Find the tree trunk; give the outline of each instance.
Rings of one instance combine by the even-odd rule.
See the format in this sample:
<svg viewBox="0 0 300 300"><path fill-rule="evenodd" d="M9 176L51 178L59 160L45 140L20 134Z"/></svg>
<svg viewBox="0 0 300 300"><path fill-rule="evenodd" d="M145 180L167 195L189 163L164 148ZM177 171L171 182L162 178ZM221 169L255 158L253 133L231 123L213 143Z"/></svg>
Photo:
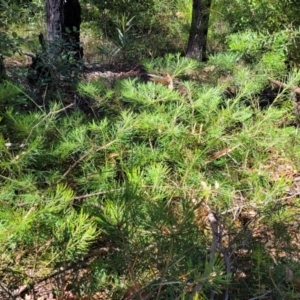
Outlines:
<svg viewBox="0 0 300 300"><path fill-rule="evenodd" d="M7 79L5 67L4 63L4 59L2 55L0 53L0 84L6 79Z"/></svg>
<svg viewBox="0 0 300 300"><path fill-rule="evenodd" d="M202 61L207 61L206 50L206 46L208 29L209 19L209 10L211 6L212 0L193 0L193 6L192 19L188 44L186 55L188 57Z"/></svg>
<svg viewBox="0 0 300 300"><path fill-rule="evenodd" d="M80 35L81 13L81 8L78 0L46 0L46 11L47 33L47 40L50 42L61 39L65 41L70 42L72 51L75 51L75 58L81 58L83 53L79 43L80 43Z"/></svg>

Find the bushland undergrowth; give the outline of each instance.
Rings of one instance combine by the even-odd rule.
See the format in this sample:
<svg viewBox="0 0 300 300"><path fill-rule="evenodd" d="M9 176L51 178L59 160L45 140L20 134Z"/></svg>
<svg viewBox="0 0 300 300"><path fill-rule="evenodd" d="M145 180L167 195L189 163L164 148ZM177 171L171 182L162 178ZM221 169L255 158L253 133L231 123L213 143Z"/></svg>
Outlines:
<svg viewBox="0 0 300 300"><path fill-rule="evenodd" d="M6 76L0 87L0 299L10 299L41 292L40 283L49 282L56 299L105 299L143 299L258 299L264 295L270 299L299 299L299 191L299 147L298 116L294 110L290 87L299 85L300 73L291 69L287 76L286 59L293 40L298 38L299 31L288 28L268 35L249 30L227 36L228 50L211 56L206 64L187 59L178 54L168 54L163 57L149 51L148 43L141 44L141 52L137 52L139 26L136 19L124 16L113 24L120 30L98 49L109 61L118 57L123 61L144 57L143 66L153 80L146 82L140 78L117 79L112 82L103 78L86 79L81 65L68 69L70 57L48 61L49 55L38 48L39 58L48 68L49 77L35 80L33 87L24 82L24 70L15 75L23 80L14 81L13 76ZM272 89L267 77L273 77L288 84L284 89ZM8 46L4 55L21 50ZM183 18L175 10L167 18ZM184 32L183 28L173 26L172 32ZM161 32L154 37L163 39ZM133 295L125 298L126 291Z"/></svg>
<svg viewBox="0 0 300 300"><path fill-rule="evenodd" d="M297 296L296 284L298 265L297 217L299 201L292 193L293 177L299 168L299 141L298 128L292 125L295 118L292 102L284 91L279 92L273 103L264 109L259 106L259 91L269 83L257 67L250 68L237 63L229 70L224 67L225 61L237 58L229 53L218 62L218 56L210 57L213 68L173 55L144 62L148 72L158 74L169 73L175 84L172 90L161 84L133 79L119 80L111 87L101 79L80 82L77 87L80 97L92 100L93 114L88 115L72 104L50 98L48 108L38 106L27 111L24 103L32 101L22 89L9 82L1 84L1 177L0 207L1 287L3 296L10 297L17 286L26 285L31 286L45 278L50 278L59 267L67 273L68 267L77 264L89 270L82 282L73 280L72 292L78 296L89 295L104 289L114 299L120 299L125 287L139 283L143 288L143 296L155 299L224 299L224 294L236 299L244 299L270 293L276 299ZM237 88L235 96L227 97L224 92L229 84ZM64 297L66 290L61 282L56 291L57 297ZM300 73L294 72L288 80L290 85L298 82ZM214 78L225 73L227 77L217 84ZM7 100L16 102L21 99L20 107L8 105ZM206 84L201 83L201 76L206 76ZM287 278L286 272L294 274Z"/></svg>

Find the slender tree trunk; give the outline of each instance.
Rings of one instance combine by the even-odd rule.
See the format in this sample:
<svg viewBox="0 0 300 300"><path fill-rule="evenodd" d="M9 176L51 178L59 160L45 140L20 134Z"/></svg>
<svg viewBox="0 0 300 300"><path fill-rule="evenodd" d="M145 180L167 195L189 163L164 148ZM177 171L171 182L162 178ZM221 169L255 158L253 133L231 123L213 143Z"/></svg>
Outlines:
<svg viewBox="0 0 300 300"><path fill-rule="evenodd" d="M208 31L209 17L209 10L211 6L212 0L193 0L193 8L192 19L188 44L186 55L188 57L200 60L201 61L207 61L206 51L207 35Z"/></svg>
<svg viewBox="0 0 300 300"><path fill-rule="evenodd" d="M72 43L72 50L76 53L75 57L78 58L82 57L82 49L80 46L80 35L81 13L81 8L78 0L46 0L46 11L47 33L47 40L50 42L60 39Z"/></svg>
<svg viewBox="0 0 300 300"><path fill-rule="evenodd" d="M7 80L5 66L4 62L4 59L2 55L1 54L0 52L0 83L2 83L6 78Z"/></svg>

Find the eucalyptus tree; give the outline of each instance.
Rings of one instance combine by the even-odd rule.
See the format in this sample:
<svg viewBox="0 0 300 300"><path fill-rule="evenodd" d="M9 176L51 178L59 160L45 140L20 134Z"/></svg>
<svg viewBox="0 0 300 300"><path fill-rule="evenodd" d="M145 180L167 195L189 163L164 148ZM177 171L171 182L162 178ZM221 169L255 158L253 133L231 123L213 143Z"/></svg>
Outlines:
<svg viewBox="0 0 300 300"><path fill-rule="evenodd" d="M191 25L186 55L188 57L196 59L203 61L207 60L206 52L206 48L208 29L209 22L210 8L213 0L193 0L192 20Z"/></svg>
<svg viewBox="0 0 300 300"><path fill-rule="evenodd" d="M81 13L81 9L80 4L78 0L46 0L46 13L47 35L47 41L52 42L58 40L63 40L72 44L72 50L76 53L75 57L78 58L82 57L82 50L80 46L80 35Z"/></svg>

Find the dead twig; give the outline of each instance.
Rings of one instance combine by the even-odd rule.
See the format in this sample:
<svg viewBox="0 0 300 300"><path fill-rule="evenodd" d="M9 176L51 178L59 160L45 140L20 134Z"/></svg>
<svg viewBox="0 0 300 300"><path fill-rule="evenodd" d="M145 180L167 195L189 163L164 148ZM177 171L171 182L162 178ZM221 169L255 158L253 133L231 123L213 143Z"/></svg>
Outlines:
<svg viewBox="0 0 300 300"><path fill-rule="evenodd" d="M110 142L103 146L98 147L94 148L91 149L82 155L79 159L74 162L62 176L59 181L62 181L77 165L92 153L95 153L102 150L106 149L117 141L118 140L114 140Z"/></svg>
<svg viewBox="0 0 300 300"><path fill-rule="evenodd" d="M124 190L124 188L119 188L119 189L104 191L92 193L79 196L77 196L71 199L74 200L79 200L95 196L103 195L111 192L116 192Z"/></svg>
<svg viewBox="0 0 300 300"><path fill-rule="evenodd" d="M168 89L172 90L174 87L173 79L168 73L165 77L159 76L152 74L148 74L148 75L150 78L150 80L156 83L160 83L168 87Z"/></svg>
<svg viewBox="0 0 300 300"><path fill-rule="evenodd" d="M268 295L273 292L272 289L271 291L267 291L265 294L255 297L248 299L251 300L265 299L267 295Z"/></svg>
<svg viewBox="0 0 300 300"><path fill-rule="evenodd" d="M299 95L300 95L300 88L296 86L292 86L290 87L286 84L277 80L270 78L268 78L269 82L281 88L289 88L295 93Z"/></svg>

